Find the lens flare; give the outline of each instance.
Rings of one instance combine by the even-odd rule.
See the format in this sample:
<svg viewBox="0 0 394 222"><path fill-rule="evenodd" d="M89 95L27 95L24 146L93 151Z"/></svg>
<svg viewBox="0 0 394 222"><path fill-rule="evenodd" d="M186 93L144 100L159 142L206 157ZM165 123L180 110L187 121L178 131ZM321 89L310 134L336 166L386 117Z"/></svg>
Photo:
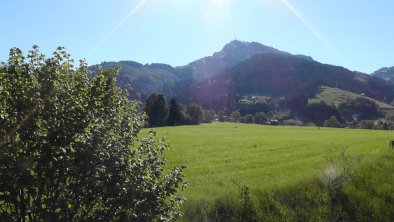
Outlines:
<svg viewBox="0 0 394 222"><path fill-rule="evenodd" d="M91 56L95 53L107 43L111 37L119 31L139 10L146 4L148 0L141 0L123 19L105 36L101 40L93 49L89 54Z"/></svg>
<svg viewBox="0 0 394 222"><path fill-rule="evenodd" d="M281 0L284 5L291 11L293 15L297 17L306 27L328 50L337 58L337 60L343 63L344 63L343 60L338 54L334 48L320 33L314 26L310 24L310 23L294 6L287 0Z"/></svg>

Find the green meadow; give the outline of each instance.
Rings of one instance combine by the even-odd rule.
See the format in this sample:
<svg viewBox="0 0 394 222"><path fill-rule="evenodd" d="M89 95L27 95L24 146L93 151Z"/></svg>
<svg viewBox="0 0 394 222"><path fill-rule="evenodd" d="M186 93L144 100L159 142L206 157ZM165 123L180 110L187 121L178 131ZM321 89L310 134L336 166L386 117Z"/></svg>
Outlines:
<svg viewBox="0 0 394 222"><path fill-rule="evenodd" d="M361 168L366 165L368 169L363 171L369 178L379 166L374 165L376 161L386 165L382 166L386 171L393 170L393 164L385 164L392 162L394 151L388 147L388 141L394 138L394 133L390 131L331 128L280 126L268 126L251 124L225 123L215 123L196 126L164 127L155 129L159 135L164 137L170 148L165 154L169 162L168 166L186 165L185 177L189 184L183 194L187 199L186 208L209 208L207 209L192 209L192 214L201 214L201 210L218 212L214 209L211 209L214 203L223 198L228 202L236 202L242 187L249 187L253 195L260 192L282 191L281 198L285 196L293 198L291 193L298 189L298 185L303 184L314 192L319 198L323 197L327 199L322 206L329 207L326 191L322 187L325 179L324 172L330 167L329 160L337 158L342 151L345 155L359 160L356 167ZM370 183L386 183L386 191L394 191L394 185L393 176L385 178L384 173L380 177ZM215 221L211 219L189 216L185 221L193 220L197 221L202 220ZM289 214L285 214L274 218L281 220ZM365 191L363 195L367 197L369 191ZM378 158L389 159L382 162ZM283 204L279 208L288 209ZM197 207L190 204L199 203ZM230 196L233 200L226 200ZM307 212L304 208L301 212ZM202 214L210 214L206 212Z"/></svg>
<svg viewBox="0 0 394 222"><path fill-rule="evenodd" d="M388 131L329 128L303 127L269 126L250 124L214 123L197 126L164 127L156 129L160 136L164 136L171 149L166 153L170 166L187 165L185 176L189 183L186 193L187 198L198 199L210 199L238 189L239 183L243 183L252 188L265 189L292 184L321 176L324 170L328 165L328 158L345 149L347 154L357 156L361 158L378 155L388 151L388 140L394 138L394 132Z"/></svg>
<svg viewBox="0 0 394 222"><path fill-rule="evenodd" d="M333 104L337 106L341 103L345 103L346 101L350 99L354 99L360 97L360 95L354 93L349 91L343 90L338 88L334 88L325 86L322 86L319 93L315 95L315 98L309 99L309 103L322 101L326 103L327 104ZM369 97L363 97L374 102L380 109L385 111L389 111L394 109L394 107L390 105L374 99Z"/></svg>

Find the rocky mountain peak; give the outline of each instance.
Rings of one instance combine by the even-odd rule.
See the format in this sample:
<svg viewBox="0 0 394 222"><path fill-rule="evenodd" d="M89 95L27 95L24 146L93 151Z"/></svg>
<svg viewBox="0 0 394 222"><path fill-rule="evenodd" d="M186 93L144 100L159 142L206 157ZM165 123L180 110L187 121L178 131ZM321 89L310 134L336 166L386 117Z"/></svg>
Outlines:
<svg viewBox="0 0 394 222"><path fill-rule="evenodd" d="M372 73L371 75L385 80L394 83L394 66L392 67L384 67Z"/></svg>

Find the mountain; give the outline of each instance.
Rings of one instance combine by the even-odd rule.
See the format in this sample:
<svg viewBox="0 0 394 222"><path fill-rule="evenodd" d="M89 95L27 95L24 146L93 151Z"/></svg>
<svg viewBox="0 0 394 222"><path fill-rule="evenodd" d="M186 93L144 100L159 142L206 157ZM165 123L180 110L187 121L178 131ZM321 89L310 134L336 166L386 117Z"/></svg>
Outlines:
<svg viewBox="0 0 394 222"><path fill-rule="evenodd" d="M213 108L217 110L230 110L234 108L234 101L241 96L255 95L275 98L295 94L299 94L309 98L314 98L322 86L336 88L358 94L363 94L373 99L381 101L391 101L394 97L394 84L380 79L378 74L368 75L348 70L342 67L324 64L314 61L311 57L303 55L294 55L254 42L246 42L234 40L227 44L218 52L213 53L213 55L202 58L183 66L175 67L166 64L154 63L144 65L134 61L104 62L100 64L104 68L120 67L119 86L129 84L133 87L132 98L144 101L153 92L162 92L169 99L175 96L180 103L198 103L207 108ZM392 68L386 68L388 73Z"/></svg>
<svg viewBox="0 0 394 222"><path fill-rule="evenodd" d="M212 56L208 56L197 60L192 62L185 66L181 67L176 67L180 70L187 70L184 75L190 76L192 79L201 80L209 78L217 74L226 69L230 68L251 57L258 54L288 54L290 53L283 52L271 47L263 45L259 43L255 42L246 42L237 40L233 40L224 46L222 50L218 52L215 52Z"/></svg>
<svg viewBox="0 0 394 222"><path fill-rule="evenodd" d="M127 84L131 85L133 89L132 94L132 99L138 99L143 101L153 92L162 92L167 95L171 96L176 83L180 81L177 75L177 71L171 65L157 63L147 64L144 65L137 62L131 61L120 61L118 62L103 62L99 65L103 68L113 68L118 67L120 68L118 81L120 86L122 87ZM89 67L92 69L94 67Z"/></svg>
<svg viewBox="0 0 394 222"><path fill-rule="evenodd" d="M231 109L239 96L252 95L275 97L298 94L301 94L309 98L313 97L319 90L321 86L335 87L355 93L362 94L377 100L382 101L384 97L391 99L394 97L394 85L388 82L375 77L357 72L353 72L342 67L324 64L308 59L290 54L276 53L267 53L253 56L233 67L225 70L221 73L203 81L195 82L177 92L177 97L180 101L198 103L207 108L213 108L217 110L222 110Z"/></svg>
<svg viewBox="0 0 394 222"><path fill-rule="evenodd" d="M394 66L392 67L385 67L380 69L376 71L371 74L372 75L390 82L394 83Z"/></svg>
<svg viewBox="0 0 394 222"><path fill-rule="evenodd" d="M212 77L226 69L232 67L256 54L263 54L267 53L274 54L289 54L256 42L246 42L235 40L225 45L221 51L215 53L211 56L205 57L192 62L184 66L175 67L165 64L154 63L144 65L134 61L102 62L100 65L104 68L111 68L120 67L119 80L119 85L122 86L129 83L133 88L133 98L144 101L152 92L162 92L168 97L174 96L174 88L179 88L188 85L188 83L195 80L200 81ZM312 59L309 56L297 55L305 59Z"/></svg>

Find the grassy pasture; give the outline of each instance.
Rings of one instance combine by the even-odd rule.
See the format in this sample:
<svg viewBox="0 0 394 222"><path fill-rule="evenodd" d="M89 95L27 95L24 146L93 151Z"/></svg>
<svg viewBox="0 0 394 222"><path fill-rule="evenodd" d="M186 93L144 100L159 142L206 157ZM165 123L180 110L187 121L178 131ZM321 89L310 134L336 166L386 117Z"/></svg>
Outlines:
<svg viewBox="0 0 394 222"><path fill-rule="evenodd" d="M160 136L164 136L171 149L165 153L171 166L186 164L185 176L189 182L189 186L184 194L189 200L204 200L209 201L238 191L240 185L247 185L253 190L268 190L291 186L298 183L302 183L322 177L322 173L328 166L327 158L345 148L347 154L360 157L362 159L370 159L391 151L388 147L387 141L394 138L394 133L390 131L327 128L305 127L267 126L250 124L220 123L214 123L197 126L162 127L156 129Z"/></svg>
<svg viewBox="0 0 394 222"><path fill-rule="evenodd" d="M341 103L345 103L347 99L354 99L358 97L360 97L361 96L352 92L343 90L338 88L333 88L325 86L321 87L320 92L316 96L316 98L309 99L309 103L323 101L328 104L333 104L337 106ZM379 108L385 111L390 111L394 110L394 107L390 105L371 98L369 97L364 97L376 103Z"/></svg>

